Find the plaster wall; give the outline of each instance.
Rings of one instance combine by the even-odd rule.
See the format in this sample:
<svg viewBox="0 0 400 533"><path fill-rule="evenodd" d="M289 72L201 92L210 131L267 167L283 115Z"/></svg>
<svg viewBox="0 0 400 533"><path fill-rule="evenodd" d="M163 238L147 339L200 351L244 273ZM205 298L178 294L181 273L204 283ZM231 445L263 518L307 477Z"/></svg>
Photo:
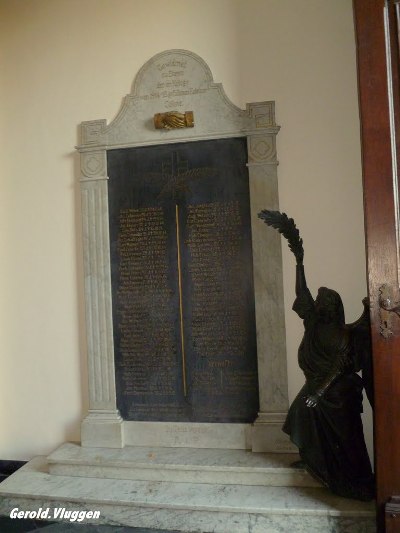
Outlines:
<svg viewBox="0 0 400 533"><path fill-rule="evenodd" d="M163 49L182 48L195 52L209 64L216 82L222 82L229 98L240 107L251 101L275 100L277 121L282 127L277 139L279 161L278 173L281 209L295 218L305 243L305 267L312 293L322 284L334 288L343 296L348 323L362 312L361 300L366 293L360 150L354 37L351 0L40 0L0 0L0 348L1 385L0 390L0 457L6 459L28 459L37 454L47 454L61 442L80 439L80 423L87 410L87 373L85 356L80 206L78 192L78 158L73 147L78 143L78 123L104 117L110 122L119 110L122 97L130 91L133 78L144 62ZM302 333L302 323L290 309L294 295L294 261L284 243L284 278L290 400L294 398L304 379L297 366L297 349ZM371 419L367 416L367 434L371 447Z"/></svg>

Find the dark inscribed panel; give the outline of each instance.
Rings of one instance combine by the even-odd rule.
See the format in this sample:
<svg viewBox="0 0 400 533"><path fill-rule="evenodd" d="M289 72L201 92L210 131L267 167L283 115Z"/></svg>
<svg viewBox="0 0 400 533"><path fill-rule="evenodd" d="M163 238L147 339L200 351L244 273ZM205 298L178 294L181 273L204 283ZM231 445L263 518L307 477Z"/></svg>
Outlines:
<svg viewBox="0 0 400 533"><path fill-rule="evenodd" d="M109 206L114 336L117 395L117 405L125 420L215 422L252 422L258 413L258 386L248 173L246 139L227 139L108 151Z"/></svg>

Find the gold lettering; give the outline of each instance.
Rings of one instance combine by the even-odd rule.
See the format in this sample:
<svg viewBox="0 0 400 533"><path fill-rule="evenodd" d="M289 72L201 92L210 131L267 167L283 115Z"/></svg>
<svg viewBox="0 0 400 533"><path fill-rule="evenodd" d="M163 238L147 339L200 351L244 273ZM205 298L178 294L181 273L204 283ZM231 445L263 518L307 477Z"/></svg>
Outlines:
<svg viewBox="0 0 400 533"><path fill-rule="evenodd" d="M170 311L170 303L173 292L169 286L167 254L168 250L167 233L165 227L163 209L157 207L137 209L122 209L119 218L119 236L117 246L119 257L119 285L117 293L119 301L118 312L118 327L122 360L124 391L129 396L175 396L176 346L173 321Z"/></svg>

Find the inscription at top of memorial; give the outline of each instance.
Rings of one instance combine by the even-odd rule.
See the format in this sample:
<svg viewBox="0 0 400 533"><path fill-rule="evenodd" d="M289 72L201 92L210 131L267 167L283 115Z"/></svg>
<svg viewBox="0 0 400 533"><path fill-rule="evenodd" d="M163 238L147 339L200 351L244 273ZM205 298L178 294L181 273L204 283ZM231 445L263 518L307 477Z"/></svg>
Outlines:
<svg viewBox="0 0 400 533"><path fill-rule="evenodd" d="M157 62L152 72L151 80L147 80L143 85L147 89L139 94L138 98L145 101L154 100L161 100L165 109L182 108L185 97L203 94L208 90L207 79L203 76L195 81L193 74L193 62L183 59L162 60Z"/></svg>
<svg viewBox="0 0 400 533"><path fill-rule="evenodd" d="M248 173L246 167L247 155L245 139L227 139L108 151L110 228L115 358L118 408L125 420L220 422L251 422L256 417L258 409L258 390Z"/></svg>

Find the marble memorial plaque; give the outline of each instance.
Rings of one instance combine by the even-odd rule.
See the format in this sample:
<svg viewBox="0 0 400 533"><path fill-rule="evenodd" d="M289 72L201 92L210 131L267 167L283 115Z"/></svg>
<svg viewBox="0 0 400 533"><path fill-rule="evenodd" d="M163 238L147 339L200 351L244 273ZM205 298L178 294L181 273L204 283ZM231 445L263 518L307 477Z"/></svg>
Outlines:
<svg viewBox="0 0 400 533"><path fill-rule="evenodd" d="M108 150L109 203L113 313L117 399L117 405L124 420L198 422L253 422L258 412L258 386L249 190L246 138L232 138L112 150Z"/></svg>

